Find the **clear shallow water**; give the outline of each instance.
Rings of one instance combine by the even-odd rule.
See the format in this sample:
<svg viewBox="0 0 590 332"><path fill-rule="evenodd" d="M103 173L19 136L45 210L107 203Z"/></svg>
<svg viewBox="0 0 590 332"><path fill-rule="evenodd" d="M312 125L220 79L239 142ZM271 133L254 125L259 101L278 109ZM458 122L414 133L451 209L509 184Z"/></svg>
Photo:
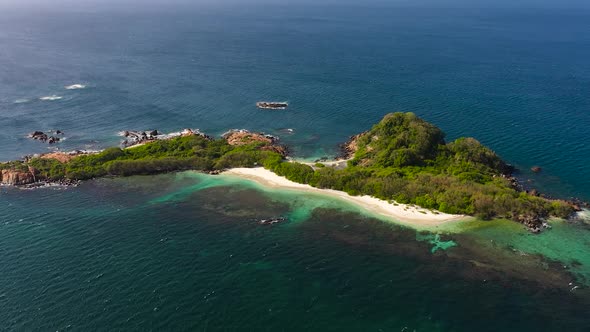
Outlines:
<svg viewBox="0 0 590 332"><path fill-rule="evenodd" d="M2 188L2 222L0 226L0 299L2 328L9 330L165 329L170 330L401 330L405 327L419 331L554 331L557 327L581 332L589 325L585 310L590 302L586 288L571 292L567 283L574 278L556 264L534 256L517 254L502 245L488 245L484 235L440 235L439 242L456 241L456 246L433 251L432 237L354 212L355 208L331 199L291 192L262 189L251 182L189 173L88 182L76 189L24 191ZM309 218L271 226L258 224L255 219L289 214L299 209L313 200L318 207L309 213ZM497 239L515 232L510 225L475 229L479 232L486 228ZM586 240L590 238L588 229L580 228ZM533 247L524 244L519 249L525 252ZM589 258L581 258L585 267Z"/></svg>
<svg viewBox="0 0 590 332"><path fill-rule="evenodd" d="M590 124L590 63L590 13L588 7L550 8L539 7L461 6L456 4L418 5L393 5L366 3L362 7L346 5L265 5L245 4L168 6L106 9L83 6L48 9L40 5L35 11L6 8L0 15L0 96L0 159L17 158L26 153L46 151L46 146L26 139L24 135L35 130L62 129L68 138L60 148L99 148L119 143L116 133L122 130L156 128L163 131L175 131L184 127L196 127L215 135L233 127L260 130L281 136L298 157L316 158L337 153L337 145L349 136L367 129L389 111L412 111L441 127L451 139L461 136L474 136L520 168L543 191L556 196L590 198L590 168L586 167L590 153L586 131ZM286 112L266 112L255 109L254 102L265 99L290 101L291 107ZM528 168L538 164L545 170L539 175L530 174ZM86 89L68 90L63 87L75 84L86 84ZM291 135L285 128L295 129Z"/></svg>
<svg viewBox="0 0 590 332"><path fill-rule="evenodd" d="M303 5L263 6L236 4L229 6L191 5L178 10L145 6L131 10L79 7L28 10L0 9L0 149L0 161L47 150L46 146L23 137L33 130L62 129L67 135L60 149L99 148L119 143L118 130L156 128L164 132L192 126L217 135L232 127L261 130L281 136L298 157L313 158L335 154L337 144L372 125L390 111L412 111L441 127L451 139L465 135L476 137L522 169L538 188L552 195L590 197L587 133L589 119L590 51L588 8L525 8L375 5L360 7ZM511 223L474 223L450 234L427 234L405 229L336 200L284 191L268 191L246 181L186 173L89 182L76 189L21 191L0 187L0 330L312 330L507 331L587 331L588 289L570 289L590 281L588 226L555 224L553 230L535 238ZM292 106L285 112L259 112L253 104L261 99L288 100ZM255 219L286 215L290 222L269 227L257 224ZM536 163L545 170L534 176L525 170ZM65 89L72 84L85 84L85 89Z"/></svg>

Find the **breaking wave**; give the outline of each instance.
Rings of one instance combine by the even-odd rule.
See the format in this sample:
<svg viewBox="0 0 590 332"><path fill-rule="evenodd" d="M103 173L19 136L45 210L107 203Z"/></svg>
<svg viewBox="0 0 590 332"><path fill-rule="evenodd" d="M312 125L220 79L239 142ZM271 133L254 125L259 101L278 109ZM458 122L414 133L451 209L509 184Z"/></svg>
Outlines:
<svg viewBox="0 0 590 332"><path fill-rule="evenodd" d="M65 86L65 89L70 90L82 89L86 88L86 85L82 84L75 84L71 85Z"/></svg>
<svg viewBox="0 0 590 332"><path fill-rule="evenodd" d="M44 101L54 101L59 100L63 98L62 96L52 95L50 96L48 96L40 97L39 100Z"/></svg>

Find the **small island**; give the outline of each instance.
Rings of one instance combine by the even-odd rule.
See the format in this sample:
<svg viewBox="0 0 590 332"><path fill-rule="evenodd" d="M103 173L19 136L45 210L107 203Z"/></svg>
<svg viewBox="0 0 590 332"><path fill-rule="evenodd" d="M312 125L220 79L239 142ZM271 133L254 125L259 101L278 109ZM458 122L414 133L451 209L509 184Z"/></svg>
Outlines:
<svg viewBox="0 0 590 332"><path fill-rule="evenodd" d="M523 191L511 174L514 169L493 152L473 138L460 138L452 142L446 142L442 130L411 113L391 113L366 132L353 136L344 146L346 165L342 167L330 167L329 163L308 164L287 160L288 150L273 136L241 130L232 130L217 139L196 131L186 130L180 135L160 139L140 140L138 144L122 148L114 147L95 153L53 153L0 164L2 184L27 185L38 183L59 183L68 184L99 177L155 174L174 171L194 170L215 174L231 169L263 167L290 181L320 189L328 189L354 196L368 196L386 204L416 205L430 212L432 217L441 214L458 216L467 215L483 219L509 218L522 223L533 232L540 232L549 217L568 218L580 208L571 202L546 198L534 193Z"/></svg>

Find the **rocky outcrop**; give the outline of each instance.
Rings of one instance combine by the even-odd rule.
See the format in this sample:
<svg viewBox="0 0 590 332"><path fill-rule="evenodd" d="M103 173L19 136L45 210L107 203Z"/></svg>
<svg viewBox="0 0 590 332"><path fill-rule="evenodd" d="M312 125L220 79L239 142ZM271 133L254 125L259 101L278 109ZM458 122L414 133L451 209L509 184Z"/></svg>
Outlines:
<svg viewBox="0 0 590 332"><path fill-rule="evenodd" d="M158 133L156 129L147 133L144 131L140 132L136 131L123 131L123 136L127 139L121 144L125 147L128 147L156 140L158 135L152 135L152 133Z"/></svg>
<svg viewBox="0 0 590 332"><path fill-rule="evenodd" d="M236 129L225 132L222 136L230 145L237 146L260 142L266 144L260 148L262 150L275 152L282 155L282 156L286 157L288 153L287 147L282 145L277 144L279 138L274 136L262 133L256 133L243 129Z"/></svg>
<svg viewBox="0 0 590 332"><path fill-rule="evenodd" d="M62 139L58 136L63 136L63 132L59 130L58 130L54 132L55 136L51 136L41 131L36 131L30 134L29 133L29 138L43 142L48 142L46 143L53 144L58 142Z"/></svg>
<svg viewBox="0 0 590 332"><path fill-rule="evenodd" d="M176 137L199 136L203 137L209 140L213 139L209 136L200 132L198 129L185 129L180 132L168 134L163 134L157 130L139 131L130 131L126 130L120 134L126 138L121 144L125 148L152 142L159 140L166 140L171 139Z"/></svg>
<svg viewBox="0 0 590 332"><path fill-rule="evenodd" d="M1 171L1 183L7 185L25 185L34 183L36 179L33 173L29 171L15 170L6 169Z"/></svg>
<svg viewBox="0 0 590 332"><path fill-rule="evenodd" d="M262 150L275 152L283 156L283 157L287 157L288 155L288 149L286 146L282 145L266 145L268 146L264 146L260 149Z"/></svg>
<svg viewBox="0 0 590 332"><path fill-rule="evenodd" d="M268 144L272 144L279 140L278 138L271 135L267 135L262 133L254 133L244 129L236 129L226 132L221 136L231 145L236 146L249 144L259 142L267 143Z"/></svg>
<svg viewBox="0 0 590 332"><path fill-rule="evenodd" d="M347 160L353 158L355 154L358 149L358 142L359 138L360 138L368 132L363 132L363 133L355 135L349 137L348 141L345 143L340 145L340 151L341 149L340 155L335 159L340 160Z"/></svg>

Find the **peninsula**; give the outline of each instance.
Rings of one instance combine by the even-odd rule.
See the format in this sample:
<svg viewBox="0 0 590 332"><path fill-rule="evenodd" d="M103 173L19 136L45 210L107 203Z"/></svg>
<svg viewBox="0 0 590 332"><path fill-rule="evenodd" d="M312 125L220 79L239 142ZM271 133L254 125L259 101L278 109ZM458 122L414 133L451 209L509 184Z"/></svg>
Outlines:
<svg viewBox="0 0 590 332"><path fill-rule="evenodd" d="M539 232L548 217L568 218L579 208L570 202L550 199L520 190L511 175L512 169L491 150L472 138L462 138L446 143L444 134L440 129L411 113L391 113L366 132L352 137L345 146L347 163L345 167L331 167L321 163L310 165L286 160L287 150L275 137L243 130L233 130L216 139L198 132L186 131L180 136L144 141L130 148L112 147L96 153L67 156L62 153L53 153L0 164L2 183L20 185L42 181L49 182L77 181L108 176L125 176L185 170L194 170L217 174L225 170L262 167L290 181L320 189L327 189L361 197L379 200L380 204L396 204L415 205L422 208L422 219L430 217L434 220L455 220L462 215L474 216L482 219L509 218L524 224L532 231ZM234 171L234 175L252 176L251 172Z"/></svg>

